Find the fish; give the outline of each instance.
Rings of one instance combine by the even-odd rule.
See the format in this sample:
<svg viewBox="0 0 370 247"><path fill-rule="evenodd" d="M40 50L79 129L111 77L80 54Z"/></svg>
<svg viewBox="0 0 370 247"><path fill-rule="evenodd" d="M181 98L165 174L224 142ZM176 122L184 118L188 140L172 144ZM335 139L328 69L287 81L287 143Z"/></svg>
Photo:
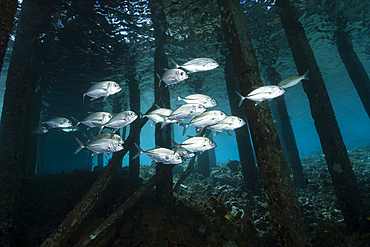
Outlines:
<svg viewBox="0 0 370 247"><path fill-rule="evenodd" d="M166 120L164 121L167 121L167 119L171 120L175 119L180 123L186 119L195 117L201 114L206 111L206 109L203 105L194 103L195 104L188 104L182 105L176 109L174 110L172 114L165 118Z"/></svg>
<svg viewBox="0 0 370 247"><path fill-rule="evenodd" d="M291 76L285 79L278 83L278 87L279 86L284 89L287 88L291 87L297 84L302 80L310 80L310 78L308 76L309 70L307 70L303 75L299 76Z"/></svg>
<svg viewBox="0 0 370 247"><path fill-rule="evenodd" d="M183 98L174 90L173 91L177 98L172 105L174 105L178 103L178 102L182 100L186 102L187 103L197 103L202 105L206 108L210 108L214 107L218 105L217 101L211 97L207 95L201 94L192 94L187 96Z"/></svg>
<svg viewBox="0 0 370 247"><path fill-rule="evenodd" d="M166 86L178 83L187 79L188 79L188 75L187 74L184 70L176 68L177 69L165 69L165 71L162 77L157 73L157 76L159 80L159 88L161 84L161 81L165 82Z"/></svg>
<svg viewBox="0 0 370 247"><path fill-rule="evenodd" d="M214 59L208 58L196 58L189 61L182 65L178 65L172 58L170 58L172 62L176 68L182 68L190 72L196 72L212 70L218 67L219 65Z"/></svg>
<svg viewBox="0 0 370 247"><path fill-rule="evenodd" d="M101 127L104 127L113 128L113 133L114 133L122 127L124 127L136 120L138 116L135 112L131 111L124 111L117 114L113 115L113 117L106 123Z"/></svg>
<svg viewBox="0 0 370 247"><path fill-rule="evenodd" d="M203 152L214 148L217 146L215 142L212 140L206 137L191 137L189 138L180 144L177 144L172 138L172 140L176 146L177 147L182 147L188 151L191 152L198 152L203 153Z"/></svg>
<svg viewBox="0 0 370 247"><path fill-rule="evenodd" d="M90 142L88 142L84 144L76 137L75 138L77 142L78 142L79 146L74 153L75 154L76 154L86 147L87 148L93 152L92 156L102 153L106 153L110 154L110 153L119 151L123 149L123 144L113 139L103 138L94 140Z"/></svg>
<svg viewBox="0 0 370 247"><path fill-rule="evenodd" d="M183 160L185 160L191 158L195 156L195 153L193 152L191 152L180 146L181 147L178 147L172 148L172 150L178 153L179 153Z"/></svg>
<svg viewBox="0 0 370 247"><path fill-rule="evenodd" d="M73 117L71 118L78 123L74 126L73 130L74 129L81 123L89 127L90 128L99 127L99 135L104 125L105 124L113 117L112 114L111 114L107 112L96 112L94 113L90 113L84 120L80 121Z"/></svg>
<svg viewBox="0 0 370 247"><path fill-rule="evenodd" d="M67 128L72 127L72 123L71 120L68 119L63 117L56 117L52 118L47 121L41 123L39 127L45 123L46 124L52 128Z"/></svg>
<svg viewBox="0 0 370 247"><path fill-rule="evenodd" d="M227 116L226 118L217 123L213 125L208 126L205 128L212 130L216 132L215 135L216 135L224 131L228 131L228 134L231 135L231 132L235 129L239 128L245 125L246 123L244 120L236 116Z"/></svg>
<svg viewBox="0 0 370 247"><path fill-rule="evenodd" d="M187 124L181 123L180 125L184 127L183 135L184 135L189 125L195 126L195 127L199 128L199 132L200 131L205 127L215 124L221 121L227 117L227 114L222 111L218 110L212 110L203 113L194 118Z"/></svg>
<svg viewBox="0 0 370 247"><path fill-rule="evenodd" d="M87 136L87 135L83 133L84 136L87 140L87 142L92 141L99 139L112 139L117 141L122 144L124 144L123 138L120 135L112 133L102 133L99 135L97 135L91 138Z"/></svg>
<svg viewBox="0 0 370 247"><path fill-rule="evenodd" d="M40 126L35 129L31 131L34 135L38 135L47 133L48 131L48 129L44 126Z"/></svg>
<svg viewBox="0 0 370 247"><path fill-rule="evenodd" d="M71 132L78 131L79 130L78 126L77 128L69 127L67 128L61 128L60 130L64 132L68 132L66 133Z"/></svg>
<svg viewBox="0 0 370 247"><path fill-rule="evenodd" d="M153 125L158 123L162 123L162 128L166 125L170 123L176 123L177 121L176 119L172 119L172 120L165 118L167 117L173 113L173 110L159 107L159 106L156 107L158 108L146 114L142 114L144 118L145 117L146 117L152 120L153 122L152 126Z"/></svg>
<svg viewBox="0 0 370 247"><path fill-rule="evenodd" d="M268 85L266 86L258 87L247 95L248 96L243 96L239 93L236 90L236 92L241 98L240 102L239 103L239 108L244 100L244 99L248 99L256 102L256 106L265 100L270 100L274 98L278 97L282 95L287 91L279 86L273 85Z"/></svg>
<svg viewBox="0 0 370 247"><path fill-rule="evenodd" d="M122 90L121 86L116 82L112 81L104 81L100 82L91 82L93 85L88 89L86 93L83 94L83 105L84 103L84 99L86 95L92 98L89 100L92 101L98 98L103 97L104 97L104 101L109 95L112 95Z"/></svg>
<svg viewBox="0 0 370 247"><path fill-rule="evenodd" d="M150 158L156 162L159 162L165 164L179 164L183 162L183 160L180 155L180 154L170 149L161 147L152 149L145 151L144 151L135 143L134 143L137 149L138 149L138 153L131 159L134 159L144 153L148 155Z"/></svg>

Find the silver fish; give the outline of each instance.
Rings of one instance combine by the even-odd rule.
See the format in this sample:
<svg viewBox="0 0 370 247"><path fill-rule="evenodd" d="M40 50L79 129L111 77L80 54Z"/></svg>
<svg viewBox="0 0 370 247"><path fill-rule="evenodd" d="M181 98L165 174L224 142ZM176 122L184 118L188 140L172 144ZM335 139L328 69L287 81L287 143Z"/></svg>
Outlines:
<svg viewBox="0 0 370 247"><path fill-rule="evenodd" d="M207 71L210 70L217 68L219 65L216 61L210 58L196 58L189 61L182 65L179 65L171 58L172 63L174 64L176 68L180 68L180 67L188 71L193 72Z"/></svg>
<svg viewBox="0 0 370 247"><path fill-rule="evenodd" d="M180 123L184 120L190 118L192 118L201 114L206 111L206 109L203 105L199 104L184 104L186 105L182 105L175 110L174 110L172 114L167 117L167 119L175 119Z"/></svg>
<svg viewBox="0 0 370 247"><path fill-rule="evenodd" d="M183 98L174 90L173 91L177 98L174 102L173 105L177 104L178 102L182 100L186 102L187 103L197 103L202 105L206 108L210 108L214 107L218 105L216 100L209 96L201 94L195 94L189 95Z"/></svg>
<svg viewBox="0 0 370 247"><path fill-rule="evenodd" d="M216 132L215 135L216 135L224 131L228 131L229 135L230 135L233 130L241 127L245 125L246 123L244 120L238 117L234 116L227 116L226 118L215 124L207 127L205 128L212 130Z"/></svg>
<svg viewBox="0 0 370 247"><path fill-rule="evenodd" d="M162 76L162 78L157 72L157 76L159 79L159 87L161 83L161 81L164 81L167 87L169 85L178 83L187 79L188 79L188 75L187 74L184 70L175 68L177 69L170 69L166 70Z"/></svg>
<svg viewBox="0 0 370 247"><path fill-rule="evenodd" d="M104 97L104 101L109 95L112 95L122 90L122 89L119 84L113 81L104 81L100 82L92 82L93 85L88 89L86 93L83 94L83 102L86 95L92 98L89 100L92 101L98 98L103 97Z"/></svg>
<svg viewBox="0 0 370 247"><path fill-rule="evenodd" d="M64 132L68 132L66 133L71 132L78 131L79 130L78 126L77 128L70 127L68 128L61 128L60 130Z"/></svg>
<svg viewBox="0 0 370 247"><path fill-rule="evenodd" d="M180 146L180 147L173 148L172 150L178 153L179 153L183 160L185 160L191 158L195 156L195 153L193 152L191 152Z"/></svg>
<svg viewBox="0 0 370 247"><path fill-rule="evenodd" d="M39 126L39 127L31 131L34 135L38 135L47 133L48 131L48 129L44 126Z"/></svg>
<svg viewBox="0 0 370 247"><path fill-rule="evenodd" d="M63 117L54 117L47 121L41 123L40 126L45 123L52 128L68 128L72 126L72 124L71 120L68 119Z"/></svg>
<svg viewBox="0 0 370 247"><path fill-rule="evenodd" d="M107 127L112 128L114 129L113 133L115 133L119 128L124 127L131 123L138 117L136 113L132 111L124 111L117 114L113 115L113 117L106 123L101 127Z"/></svg>
<svg viewBox="0 0 370 247"><path fill-rule="evenodd" d="M216 147L217 146L215 142L212 140L206 137L190 137L181 144L177 144L177 143L173 141L176 145L178 147L182 147L191 152L198 152L203 153L203 152L211 149Z"/></svg>
<svg viewBox="0 0 370 247"><path fill-rule="evenodd" d="M104 125L105 124L112 118L112 114L111 114L107 112L94 112L96 113L92 113L85 118L84 120L80 121L73 117L72 118L77 124L73 127L76 128L80 123L84 124L90 128L99 127L99 135Z"/></svg>
<svg viewBox="0 0 370 247"><path fill-rule="evenodd" d="M286 78L277 84L282 88L288 88L293 86L297 84L302 80L310 80L310 78L308 76L309 70L307 70L303 75L299 76L291 76L287 78Z"/></svg>
<svg viewBox="0 0 370 247"><path fill-rule="evenodd" d="M179 164L183 162L183 160L180 155L179 153L173 151L173 150L165 148L156 148L145 151L144 151L135 143L134 143L137 149L138 149L138 153L132 158L134 159L136 158L143 153L147 154L150 158L156 162L159 162L165 164Z"/></svg>
<svg viewBox="0 0 370 247"><path fill-rule="evenodd" d="M88 143L84 144L76 137L75 138L79 145L74 154L76 154L82 150L85 147L94 152L92 155L93 156L97 154L103 153L107 153L110 154L110 153L119 151L123 149L123 145L119 142L115 140L111 139L97 139Z"/></svg>
<svg viewBox="0 0 370 247"><path fill-rule="evenodd" d="M266 100L270 100L274 98L278 97L282 95L287 91L285 90L279 86L273 85L266 85L268 86L263 86L256 89L251 92L246 96L243 96L237 92L236 92L241 98L240 103L239 101L239 105L240 107L245 98L256 102L255 106L256 105L260 104L262 101Z"/></svg>
<svg viewBox="0 0 370 247"><path fill-rule="evenodd" d="M173 110L164 108L159 108L161 107L157 106L158 109L156 109L143 116L144 117L146 117L152 120L153 122L153 124L162 123L162 128L166 125L170 123L175 123L178 121L175 119L171 119L173 120L167 119L167 122L165 117L167 117L172 114Z"/></svg>
<svg viewBox="0 0 370 247"><path fill-rule="evenodd" d="M219 110L213 110L205 112L194 118L187 124L179 124L182 125L184 128L183 135L184 135L189 125L195 126L195 127L199 128L199 131L201 131L204 127L209 126L215 124L219 122L227 117L227 114Z"/></svg>
<svg viewBox="0 0 370 247"><path fill-rule="evenodd" d="M117 141L122 144L124 144L123 138L120 135L112 133L102 133L99 135L97 135L91 138L87 136L87 135L83 133L84 136L87 140L87 142L92 141L99 139L112 139Z"/></svg>

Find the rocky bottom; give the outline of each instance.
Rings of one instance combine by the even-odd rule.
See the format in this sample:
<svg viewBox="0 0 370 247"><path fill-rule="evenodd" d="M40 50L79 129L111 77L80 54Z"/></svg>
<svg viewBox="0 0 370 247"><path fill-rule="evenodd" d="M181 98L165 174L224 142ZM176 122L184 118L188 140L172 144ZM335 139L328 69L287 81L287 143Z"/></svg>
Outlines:
<svg viewBox="0 0 370 247"><path fill-rule="evenodd" d="M195 169L174 194L175 198L173 205L161 206L156 205L155 188L131 209L125 213L122 219L97 239L91 246L231 246L275 246L273 230L270 223L268 207L264 196L254 196L245 189L238 161L229 161L211 168L211 175L208 179L198 175ZM20 197L20 212L17 219L16 236L13 246L39 246L56 228L89 189L101 172L90 172L83 170L77 170L71 173L40 176L27 179L22 189ZM370 246L370 233L362 234L348 231L336 199L333 187L323 155L313 155L301 159L307 181L307 189L295 189L312 246ZM98 226L138 188L155 173L155 165L141 165L141 181L133 181L128 178L128 169L124 168L117 170L112 181L90 214L85 218L77 232L72 235L65 246L73 246L81 237L86 235ZM348 151L365 205L370 206L370 145L364 145ZM178 179L186 164L174 168L173 172L174 180Z"/></svg>

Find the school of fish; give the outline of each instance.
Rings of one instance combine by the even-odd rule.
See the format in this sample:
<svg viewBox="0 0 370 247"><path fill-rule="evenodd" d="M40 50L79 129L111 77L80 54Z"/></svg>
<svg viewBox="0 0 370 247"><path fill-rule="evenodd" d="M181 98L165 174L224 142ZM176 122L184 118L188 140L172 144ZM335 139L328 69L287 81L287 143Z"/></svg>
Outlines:
<svg viewBox="0 0 370 247"><path fill-rule="evenodd" d="M246 125L244 120L236 116L228 116L225 112L218 110L207 110L218 105L217 101L211 97L207 95L197 93L182 97L173 89L176 99L171 106L175 107L181 101L186 102L173 109L166 109L159 106L154 110L142 116L149 118L155 124L160 123L162 128L169 124L177 124L184 127L183 136L189 126L194 126L199 134L205 128L215 132L215 136L226 130L230 136L233 130ZM36 135L48 133L50 128L68 132L78 131L81 123L87 126L88 130L96 127L99 128L97 135L90 138L84 133L86 139L85 143L75 137L76 140L79 145L74 154L78 153L84 148L91 150L93 155L104 153L108 154L122 150L124 147L124 141L120 135L115 134L119 129L124 127L135 121L139 115L132 111L123 111L116 114L112 114L108 112L91 112L81 121L72 116L70 117L77 123L73 126L72 121L67 118L61 117L54 117L41 123L32 133ZM144 151L135 143L138 153L132 158L134 159L144 153L150 157L154 162L160 162L164 164L180 164L185 160L192 157L197 153L202 153L218 146L212 139L205 137L198 136L190 137L180 144L172 140L176 147L170 148L158 147ZM212 70L220 66L215 60L208 58L195 58L179 66L171 57L170 59L176 68L170 69L166 69L161 77L158 73L159 85L163 81L167 86L184 81L189 78L188 74L198 72ZM242 96L240 93L236 92L240 98L239 107L245 99L255 101L257 105L266 100L270 100L283 95L286 91L285 89L293 86L302 80L309 80L308 71L303 76L291 76L281 81L277 86L273 85L263 86L255 89L246 96ZM91 97L90 101L103 97L104 101L108 96L118 93L122 90L121 86L117 83L113 81L103 81L101 82L92 82L92 86L83 95L83 105L85 100L85 96ZM107 132L101 133L104 128L113 129L112 133ZM188 124L183 122L188 120ZM43 126L45 123L48 127Z"/></svg>

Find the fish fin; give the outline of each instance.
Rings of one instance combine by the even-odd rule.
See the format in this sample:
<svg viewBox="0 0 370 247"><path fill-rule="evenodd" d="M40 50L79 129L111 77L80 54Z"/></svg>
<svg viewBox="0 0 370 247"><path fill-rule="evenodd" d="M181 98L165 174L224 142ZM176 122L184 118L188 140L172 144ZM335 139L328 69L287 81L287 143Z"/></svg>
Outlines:
<svg viewBox="0 0 370 247"><path fill-rule="evenodd" d="M197 134L202 132L204 128L205 127L201 127L197 129Z"/></svg>
<svg viewBox="0 0 370 247"><path fill-rule="evenodd" d="M177 149L180 145L177 143L175 141L172 137L171 139L172 141L175 145L174 153L176 153Z"/></svg>
<svg viewBox="0 0 370 247"><path fill-rule="evenodd" d="M72 120L78 123L72 128L72 131L77 128L77 127L80 123L79 120L78 120L72 116L71 115Z"/></svg>
<svg viewBox="0 0 370 247"><path fill-rule="evenodd" d="M83 135L86 139L87 141L91 141L92 139L88 137L84 132Z"/></svg>
<svg viewBox="0 0 370 247"><path fill-rule="evenodd" d="M178 124L184 127L183 133L183 137L184 136L187 129L189 125L184 123L182 123Z"/></svg>
<svg viewBox="0 0 370 247"><path fill-rule="evenodd" d="M105 126L101 126L102 127L99 127L98 135L99 137L101 133L104 127Z"/></svg>
<svg viewBox="0 0 370 247"><path fill-rule="evenodd" d="M106 100L109 95L106 95L103 100Z"/></svg>
<svg viewBox="0 0 370 247"><path fill-rule="evenodd" d="M120 128L114 128L112 133L116 133Z"/></svg>
<svg viewBox="0 0 370 247"><path fill-rule="evenodd" d="M179 68L180 67L173 58L170 57L170 59L173 64L176 68Z"/></svg>
<svg viewBox="0 0 370 247"><path fill-rule="evenodd" d="M157 72L156 74L159 80L159 86L158 87L162 86L161 85L161 81L162 81L161 77Z"/></svg>
<svg viewBox="0 0 370 247"><path fill-rule="evenodd" d="M99 154L101 153L95 152L90 156L94 156Z"/></svg>
<svg viewBox="0 0 370 247"><path fill-rule="evenodd" d="M230 130L226 132L229 134L227 135L232 136L232 131L234 130ZM221 133L221 132L220 131L220 133Z"/></svg>
<svg viewBox="0 0 370 247"><path fill-rule="evenodd" d="M132 160L136 158L142 154L143 153L145 152L139 147L141 146L138 146L135 142L134 144L137 149L138 149L138 153L132 158Z"/></svg>
<svg viewBox="0 0 370 247"><path fill-rule="evenodd" d="M84 105L84 100L86 93L84 93L83 96L83 107Z"/></svg>
<svg viewBox="0 0 370 247"><path fill-rule="evenodd" d="M303 76L303 79L306 80L310 80L309 76L308 78L309 69L308 69Z"/></svg>
<svg viewBox="0 0 370 247"><path fill-rule="evenodd" d="M155 104L153 105L155 105L157 109L161 109L161 107L159 105Z"/></svg>
<svg viewBox="0 0 370 247"><path fill-rule="evenodd" d="M178 102L182 100L182 98L174 89L173 91L177 98L173 103L172 106L173 106L178 103Z"/></svg>
<svg viewBox="0 0 370 247"><path fill-rule="evenodd" d="M241 95L241 94L236 91L235 91L239 96L241 98L239 103L239 107L240 107L245 98L245 97Z"/></svg>
<svg viewBox="0 0 370 247"><path fill-rule="evenodd" d="M84 145L76 136L75 139L79 145L79 146L74 153L74 155L81 151L84 147Z"/></svg>

